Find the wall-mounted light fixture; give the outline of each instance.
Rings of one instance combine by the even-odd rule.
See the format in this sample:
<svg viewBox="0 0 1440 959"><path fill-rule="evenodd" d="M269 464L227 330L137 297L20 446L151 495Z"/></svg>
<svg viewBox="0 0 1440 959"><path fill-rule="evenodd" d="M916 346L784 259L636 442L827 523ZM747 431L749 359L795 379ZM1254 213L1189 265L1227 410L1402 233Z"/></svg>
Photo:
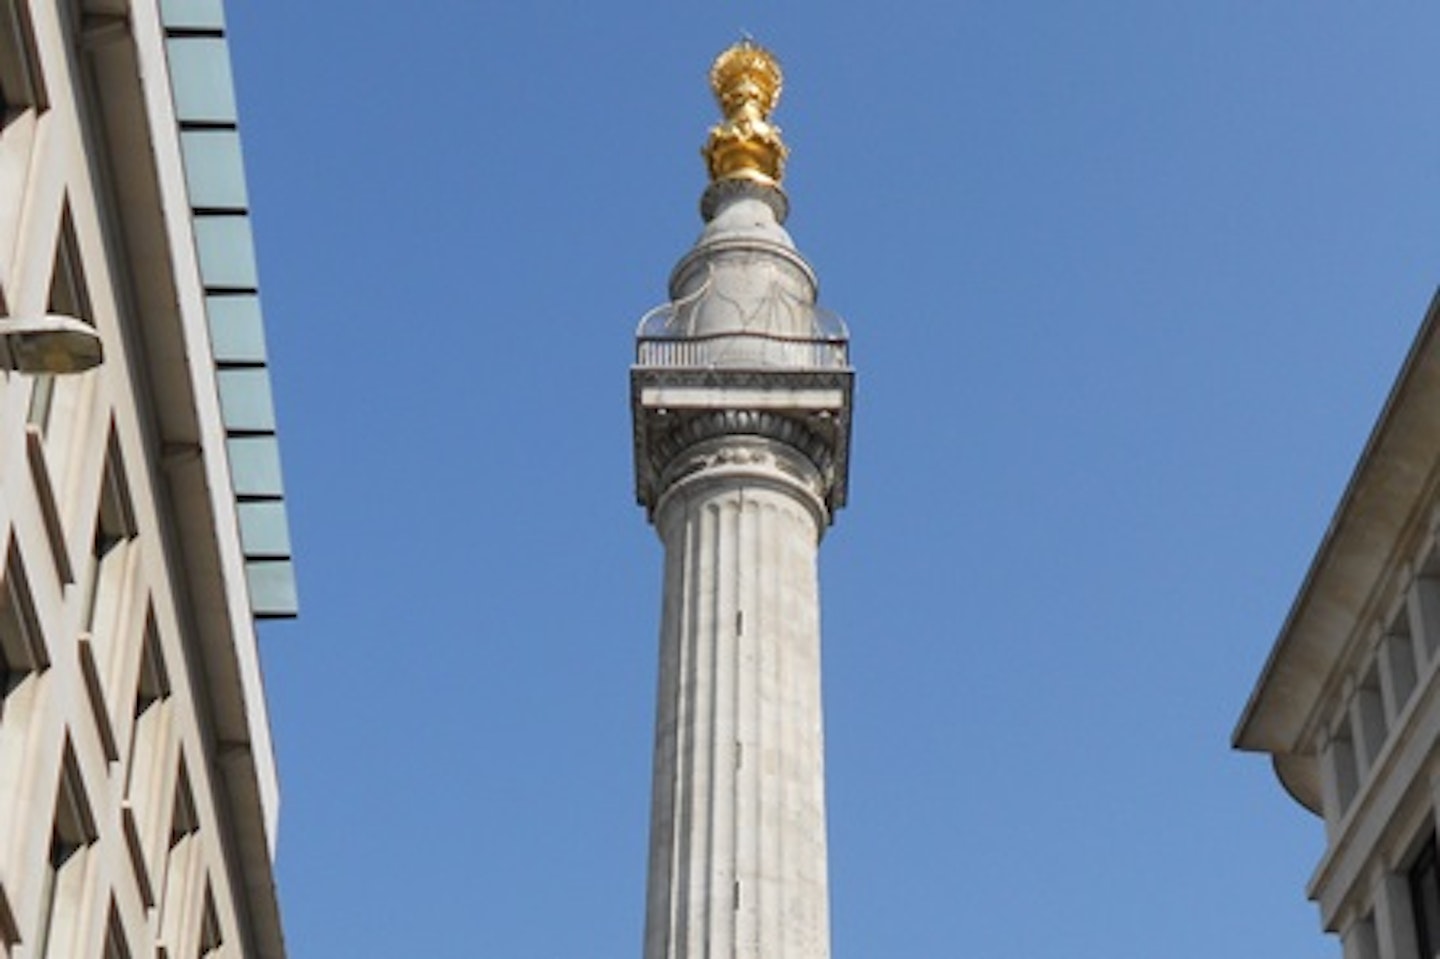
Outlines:
<svg viewBox="0 0 1440 959"><path fill-rule="evenodd" d="M92 326L74 317L52 314L39 317L0 317L0 369L31 374L60 374L84 372L98 366L103 360L103 343Z"/></svg>

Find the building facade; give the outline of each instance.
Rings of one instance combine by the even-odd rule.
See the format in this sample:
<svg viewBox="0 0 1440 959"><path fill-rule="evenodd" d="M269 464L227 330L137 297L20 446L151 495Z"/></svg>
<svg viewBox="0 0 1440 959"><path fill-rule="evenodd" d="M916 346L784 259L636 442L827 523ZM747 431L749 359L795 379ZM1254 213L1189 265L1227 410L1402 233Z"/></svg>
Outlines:
<svg viewBox="0 0 1440 959"><path fill-rule="evenodd" d="M22 324L55 316L81 321L104 348L100 365L76 372L9 371L0 380L0 955L38 959L159 956L282 957L284 950L272 869L278 809L278 791L257 650L256 619L294 615L295 593L225 26L220 0L0 0L0 341L19 345Z"/></svg>
<svg viewBox="0 0 1440 959"><path fill-rule="evenodd" d="M1323 929L1340 937L1346 959L1431 959L1440 953L1440 868L1435 838L1440 817L1440 523L1440 300L1438 296L1427 314L1235 732L1235 747L1270 754L1283 787L1304 807L1323 818L1327 844L1306 891L1319 908Z"/></svg>
<svg viewBox="0 0 1440 959"><path fill-rule="evenodd" d="M631 376L637 492L665 547L664 580L644 956L648 959L700 959L706 957L825 959L830 953L822 730L817 555L819 541L846 495L852 381L845 325L817 305L818 281L783 227L789 205L780 187L786 149L769 117L781 90L780 67L769 53L747 40L720 54L710 80L726 119L712 130L705 149L711 180L702 200L703 235L671 273L668 302L642 319Z"/></svg>

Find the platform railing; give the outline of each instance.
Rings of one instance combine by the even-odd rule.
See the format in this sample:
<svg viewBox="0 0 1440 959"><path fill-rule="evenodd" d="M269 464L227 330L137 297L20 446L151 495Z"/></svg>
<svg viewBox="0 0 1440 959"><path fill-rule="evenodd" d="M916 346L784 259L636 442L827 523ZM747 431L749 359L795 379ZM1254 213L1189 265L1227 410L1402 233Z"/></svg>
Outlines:
<svg viewBox="0 0 1440 959"><path fill-rule="evenodd" d="M803 339L753 333L725 333L682 338L662 337L637 337L636 365L640 367L681 369L736 368L770 368L834 370L848 368L848 343L843 339Z"/></svg>

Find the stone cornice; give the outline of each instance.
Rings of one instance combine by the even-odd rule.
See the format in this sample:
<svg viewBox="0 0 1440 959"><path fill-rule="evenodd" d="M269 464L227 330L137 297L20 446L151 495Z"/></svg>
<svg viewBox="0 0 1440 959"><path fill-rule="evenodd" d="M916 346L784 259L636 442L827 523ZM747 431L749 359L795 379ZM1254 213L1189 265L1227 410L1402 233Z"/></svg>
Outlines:
<svg viewBox="0 0 1440 959"><path fill-rule="evenodd" d="M659 492L693 468L693 462L685 456L696 448L713 440L761 438L785 445L806 458L818 474L814 481L817 493L828 492L827 478L834 475L834 451L827 442L798 419L764 410L725 409L678 416L672 427L659 433L649 445L648 454L657 471ZM729 455L723 449L717 454L723 462Z"/></svg>
<svg viewBox="0 0 1440 959"><path fill-rule="evenodd" d="M844 504L848 476L849 414L853 374L848 370L809 371L660 369L637 367L631 370L637 500L652 513L671 485L693 471L695 455L717 453L731 440L740 445L757 438L785 448L804 460L805 469L789 469L793 481L805 485L823 506L826 516ZM692 403L675 403L673 394L688 391L698 398ZM830 397L822 403L811 400L816 394Z"/></svg>

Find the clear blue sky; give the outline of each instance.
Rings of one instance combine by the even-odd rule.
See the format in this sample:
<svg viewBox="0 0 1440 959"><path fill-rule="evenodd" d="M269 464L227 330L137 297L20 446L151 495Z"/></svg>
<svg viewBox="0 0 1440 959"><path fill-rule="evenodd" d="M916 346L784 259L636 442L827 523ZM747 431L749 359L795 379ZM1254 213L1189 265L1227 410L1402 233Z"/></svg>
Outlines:
<svg viewBox="0 0 1440 959"><path fill-rule="evenodd" d="M661 552L632 496L627 374L635 320L664 297L667 272L699 233L700 143L716 115L703 78L713 55L747 29L779 53L788 75L778 119L791 145L792 233L821 276L823 302L849 319L859 380L850 502L821 550L835 959L989 956L1133 958L1338 957L1302 891L1322 846L1322 825L1285 796L1264 759L1230 752L1229 735L1440 275L1440 120L1434 108L1439 5L1285 2L522 4L354 0L341 6L231 2L229 12L304 613L262 632L284 796L278 879L294 957L639 957Z"/></svg>

